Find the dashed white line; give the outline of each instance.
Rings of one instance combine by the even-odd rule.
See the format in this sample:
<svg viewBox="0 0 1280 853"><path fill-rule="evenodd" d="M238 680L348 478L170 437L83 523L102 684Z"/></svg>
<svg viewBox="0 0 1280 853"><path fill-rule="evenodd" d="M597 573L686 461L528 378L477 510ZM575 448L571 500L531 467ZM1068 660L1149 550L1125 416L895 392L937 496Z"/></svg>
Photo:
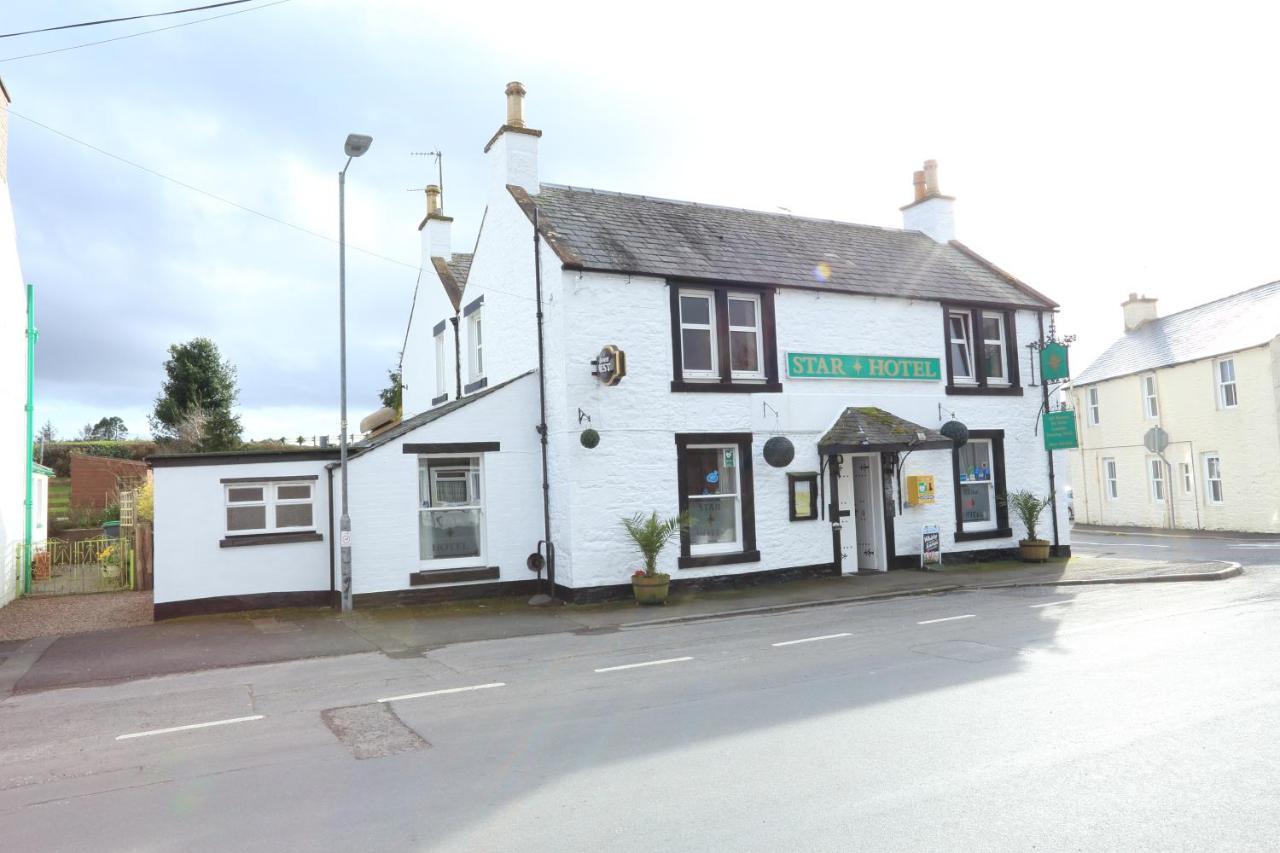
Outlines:
<svg viewBox="0 0 1280 853"><path fill-rule="evenodd" d="M1035 604L1029 605L1030 608L1041 608L1072 603L1073 599L1063 599L1065 600L1060 600Z"/></svg>
<svg viewBox="0 0 1280 853"><path fill-rule="evenodd" d="M916 624L925 625L946 622L961 620L972 618L976 618L974 614L968 614L921 621Z"/></svg>
<svg viewBox="0 0 1280 853"><path fill-rule="evenodd" d="M185 725L120 735L115 738L117 741L171 733L233 724L264 719L264 715L254 715Z"/></svg>
<svg viewBox="0 0 1280 853"><path fill-rule="evenodd" d="M780 647L826 640L847 637L852 635L848 632L833 634L779 642L771 644L774 647Z"/></svg>
<svg viewBox="0 0 1280 853"><path fill-rule="evenodd" d="M595 669L593 672L600 673L644 667L668 664L692 660L693 656L686 656L675 658L658 660L607 667Z"/></svg>
<svg viewBox="0 0 1280 853"><path fill-rule="evenodd" d="M375 700L380 703L385 703L441 695L504 687L506 683L488 683L484 684L428 691L381 698Z"/></svg>

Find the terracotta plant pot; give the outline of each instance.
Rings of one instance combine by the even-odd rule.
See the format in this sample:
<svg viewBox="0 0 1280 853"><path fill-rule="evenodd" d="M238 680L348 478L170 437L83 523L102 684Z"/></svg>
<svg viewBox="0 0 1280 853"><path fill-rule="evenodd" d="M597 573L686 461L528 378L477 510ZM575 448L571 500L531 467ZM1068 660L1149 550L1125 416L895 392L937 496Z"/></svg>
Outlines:
<svg viewBox="0 0 1280 853"><path fill-rule="evenodd" d="M1019 545L1019 557L1024 562L1047 562L1050 554L1051 543L1046 540L1020 540Z"/></svg>
<svg viewBox="0 0 1280 853"><path fill-rule="evenodd" d="M658 573L653 576L639 575L632 576L633 593L638 604L645 605L660 605L665 604L669 591L670 575Z"/></svg>

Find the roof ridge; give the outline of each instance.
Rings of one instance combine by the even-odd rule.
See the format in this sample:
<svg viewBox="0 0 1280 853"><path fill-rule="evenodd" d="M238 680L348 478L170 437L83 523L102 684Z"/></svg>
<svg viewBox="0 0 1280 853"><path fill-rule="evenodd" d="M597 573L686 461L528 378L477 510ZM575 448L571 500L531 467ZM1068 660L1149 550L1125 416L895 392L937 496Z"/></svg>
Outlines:
<svg viewBox="0 0 1280 853"><path fill-rule="evenodd" d="M790 213L777 213L770 211L654 196L547 182L542 182L540 187L549 187L577 192L619 197L699 208L745 213L785 220L825 223L900 234L927 236L918 230L893 227L819 217L803 216Z"/></svg>
<svg viewBox="0 0 1280 853"><path fill-rule="evenodd" d="M1126 333L1129 334L1187 313L1204 309L1226 301L1240 297L1258 290L1276 286L1280 286L1280 279L1252 287L1196 305L1185 308L1163 316L1159 316L1154 320Z"/></svg>

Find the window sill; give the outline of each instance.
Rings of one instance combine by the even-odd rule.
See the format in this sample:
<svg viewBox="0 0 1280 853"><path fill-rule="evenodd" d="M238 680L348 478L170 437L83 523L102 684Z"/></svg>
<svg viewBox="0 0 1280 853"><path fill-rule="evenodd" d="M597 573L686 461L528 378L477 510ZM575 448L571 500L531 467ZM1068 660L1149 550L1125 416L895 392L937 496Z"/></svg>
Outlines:
<svg viewBox="0 0 1280 853"><path fill-rule="evenodd" d="M673 380L671 384L671 391L679 393L686 392L729 393L780 393L782 389L779 381L764 381L750 382L742 380L729 383L718 381L695 381Z"/></svg>
<svg viewBox="0 0 1280 853"><path fill-rule="evenodd" d="M322 541L323 537L320 533L312 531L282 533L278 532L257 534L229 535L220 541L219 546L223 548L261 545L282 544L316 541Z"/></svg>
<svg viewBox="0 0 1280 853"><path fill-rule="evenodd" d="M759 562L761 553L757 550L717 554L713 554L690 556L680 556L678 560L678 567L682 569Z"/></svg>
<svg viewBox="0 0 1280 853"><path fill-rule="evenodd" d="M487 377L483 377L467 384L463 387L464 394L469 394L487 387Z"/></svg>
<svg viewBox="0 0 1280 853"><path fill-rule="evenodd" d="M952 384L945 387L946 394L951 395L1013 396L1023 396L1023 388L1019 386L996 386L962 385Z"/></svg>
<svg viewBox="0 0 1280 853"><path fill-rule="evenodd" d="M446 402L449 398L448 393L446 393L432 398L430 405L433 407L442 403Z"/></svg>
<svg viewBox="0 0 1280 853"><path fill-rule="evenodd" d="M1004 527L991 530L972 531L968 532L964 531L957 531L954 536L954 542L962 542L1009 538L1013 536L1011 528Z"/></svg>
<svg viewBox="0 0 1280 853"><path fill-rule="evenodd" d="M478 566L452 569L423 570L409 574L409 582L411 586L419 586L500 579L500 568L495 566L489 567Z"/></svg>

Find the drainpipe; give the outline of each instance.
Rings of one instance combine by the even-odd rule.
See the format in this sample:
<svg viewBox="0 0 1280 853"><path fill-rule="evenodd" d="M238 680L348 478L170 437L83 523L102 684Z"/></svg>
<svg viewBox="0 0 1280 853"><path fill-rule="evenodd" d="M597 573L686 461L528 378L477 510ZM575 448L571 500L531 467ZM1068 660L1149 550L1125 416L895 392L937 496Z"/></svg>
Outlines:
<svg viewBox="0 0 1280 853"><path fill-rule="evenodd" d="M462 395L461 368L461 353L459 327L459 318L456 312L454 316L450 318L454 333L455 347L455 372L456 390L455 399L461 399Z"/></svg>
<svg viewBox="0 0 1280 853"><path fill-rule="evenodd" d="M1053 546L1052 553L1056 556L1060 555L1060 542L1057 506L1057 500L1053 451L1047 449L1046 454L1048 458L1048 471L1051 502L1050 506L1053 531ZM1042 378L1041 384L1042 394L1042 412L1049 413L1049 400L1048 381ZM1043 312L1037 312L1041 349L1045 343L1043 316Z"/></svg>
<svg viewBox="0 0 1280 853"><path fill-rule="evenodd" d="M38 335L34 322L34 285L27 282L26 289L27 340L26 413L26 436L24 449L25 463L24 541L23 558L23 594L30 594L32 581L33 502L33 453L34 365L35 345Z"/></svg>
<svg viewBox="0 0 1280 853"><path fill-rule="evenodd" d="M546 417L545 368L542 287L540 260L539 210L535 203L533 229L534 247L538 359L538 370L540 413L540 420L537 430L540 435L541 451L544 528L544 540L546 547L546 561L548 596L555 597L555 553L551 537L548 450L548 429Z"/></svg>

